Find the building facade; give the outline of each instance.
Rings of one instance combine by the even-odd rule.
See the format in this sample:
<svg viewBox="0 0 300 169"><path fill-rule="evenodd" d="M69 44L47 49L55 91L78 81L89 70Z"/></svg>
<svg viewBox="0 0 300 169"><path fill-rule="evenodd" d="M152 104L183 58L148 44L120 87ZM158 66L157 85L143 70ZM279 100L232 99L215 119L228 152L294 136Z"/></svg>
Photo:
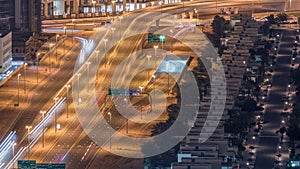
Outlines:
<svg viewBox="0 0 300 169"><path fill-rule="evenodd" d="M40 33L41 29L41 0L0 0L0 30L22 31L37 33Z"/></svg>
<svg viewBox="0 0 300 169"><path fill-rule="evenodd" d="M0 74L4 73L11 68L12 64L12 33L9 31L0 31Z"/></svg>

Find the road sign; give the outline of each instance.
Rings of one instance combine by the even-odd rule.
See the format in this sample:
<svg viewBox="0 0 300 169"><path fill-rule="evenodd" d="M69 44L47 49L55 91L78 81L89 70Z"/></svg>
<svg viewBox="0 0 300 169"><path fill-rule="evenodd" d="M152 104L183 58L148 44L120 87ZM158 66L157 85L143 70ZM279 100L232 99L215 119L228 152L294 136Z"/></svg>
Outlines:
<svg viewBox="0 0 300 169"><path fill-rule="evenodd" d="M18 160L18 169L36 169L36 161L34 160Z"/></svg>
<svg viewBox="0 0 300 169"><path fill-rule="evenodd" d="M140 90L133 90L117 89L109 89L108 91L108 95L117 96L127 96L138 95L140 94Z"/></svg>
<svg viewBox="0 0 300 169"><path fill-rule="evenodd" d="M36 169L65 169L66 168L65 164L53 164L43 163L39 163L38 162L37 167Z"/></svg>
<svg viewBox="0 0 300 169"><path fill-rule="evenodd" d="M122 89L109 89L108 94L109 95L117 96L120 95L128 96L129 94L128 90Z"/></svg>
<svg viewBox="0 0 300 169"><path fill-rule="evenodd" d="M159 42L160 42L164 43L166 39L166 36L162 34L158 34L148 33L148 43Z"/></svg>

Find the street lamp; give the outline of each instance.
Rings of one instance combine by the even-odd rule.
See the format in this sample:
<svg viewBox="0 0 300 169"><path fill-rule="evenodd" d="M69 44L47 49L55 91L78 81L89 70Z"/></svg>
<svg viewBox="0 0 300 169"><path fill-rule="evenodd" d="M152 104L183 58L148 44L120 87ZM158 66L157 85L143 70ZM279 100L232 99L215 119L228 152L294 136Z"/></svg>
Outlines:
<svg viewBox="0 0 300 169"><path fill-rule="evenodd" d="M19 88L20 84L20 78L21 74L19 72L18 77L18 105L19 107L20 94L20 86Z"/></svg>
<svg viewBox="0 0 300 169"><path fill-rule="evenodd" d="M52 42L51 44L50 42L49 48L49 52L48 55L49 53L48 59L49 57L49 72L51 72L51 66L52 68L51 59L50 51L53 46Z"/></svg>
<svg viewBox="0 0 300 169"><path fill-rule="evenodd" d="M28 153L28 161L30 158L30 153L29 155L30 151L30 131L32 128L32 126L28 126L28 124L26 127L27 131L27 135L28 147L27 145Z"/></svg>
<svg viewBox="0 0 300 169"><path fill-rule="evenodd" d="M105 44L105 53L107 49L107 45L108 39L104 38L106 39L103 39L103 40Z"/></svg>
<svg viewBox="0 0 300 169"><path fill-rule="evenodd" d="M139 88L142 95L143 92L144 87L143 86L139 86Z"/></svg>
<svg viewBox="0 0 300 169"><path fill-rule="evenodd" d="M109 124L111 127L111 121L112 123L111 119L112 121L112 115L109 111L108 114L110 116L109 120ZM109 139L109 146L111 149L111 135L112 137L111 132L109 129L110 138Z"/></svg>
<svg viewBox="0 0 300 169"><path fill-rule="evenodd" d="M88 92L89 90L90 84L89 86L90 78L89 80L90 76L90 66L91 62L89 61L85 64L87 65L88 77L87 76L88 80L87 78L88 88Z"/></svg>
<svg viewBox="0 0 300 169"><path fill-rule="evenodd" d="M40 53L37 53L36 61L37 63L36 67L37 79L37 84L38 82L38 73L39 59Z"/></svg>
<svg viewBox="0 0 300 169"><path fill-rule="evenodd" d="M120 21L120 25L123 18L123 16L119 16Z"/></svg>
<svg viewBox="0 0 300 169"><path fill-rule="evenodd" d="M126 119L126 134L128 134L129 127L129 123L128 125L129 121L127 117ZM124 98L125 106L125 111L127 112L128 101L127 98Z"/></svg>
<svg viewBox="0 0 300 169"><path fill-rule="evenodd" d="M114 35L114 31L117 29L114 27L111 28L112 32L112 37ZM113 41L113 38L112 39Z"/></svg>
<svg viewBox="0 0 300 169"><path fill-rule="evenodd" d="M26 70L27 63L24 63L24 93L26 96L26 73L27 75Z"/></svg>
<svg viewBox="0 0 300 169"><path fill-rule="evenodd" d="M148 62L147 61L148 64L148 68L150 64L150 60L152 56L150 55L146 55ZM150 70L148 72L147 79L148 81L149 77Z"/></svg>
<svg viewBox="0 0 300 169"><path fill-rule="evenodd" d="M54 114L54 122L55 132L57 132L57 111L55 111ZM52 98L54 99L55 103L55 106L59 98L57 97Z"/></svg>
<svg viewBox="0 0 300 169"><path fill-rule="evenodd" d="M55 47L56 55L56 65L57 63L57 56L58 58L57 53L57 46L58 46L57 42L60 35L58 33L56 36L56 49Z"/></svg>
<svg viewBox="0 0 300 169"><path fill-rule="evenodd" d="M98 50L96 50L96 54L98 66L100 64L99 61L100 63L99 55L100 51Z"/></svg>
<svg viewBox="0 0 300 169"><path fill-rule="evenodd" d="M72 32L72 45L73 43L74 39L74 35L75 23L74 25L75 19L72 19L72 23L73 27Z"/></svg>
<svg viewBox="0 0 300 169"><path fill-rule="evenodd" d="M13 158L15 154L15 150L16 142L12 142L11 146L12 144L12 158Z"/></svg>
<svg viewBox="0 0 300 169"><path fill-rule="evenodd" d="M154 94L154 98L155 96L155 92L156 94L155 89L155 83L156 75L152 75L153 81Z"/></svg>
<svg viewBox="0 0 300 169"><path fill-rule="evenodd" d="M40 111L41 115L42 113L43 125L42 133L43 141L42 145L43 149L45 145L45 139L44 135L45 129L45 123L44 119L45 117L46 111Z"/></svg>
<svg viewBox="0 0 300 169"><path fill-rule="evenodd" d="M66 90L67 90L66 94L67 94L66 98L67 108L67 119L68 117L68 100L69 96L68 92L70 87L72 86L70 85L65 85Z"/></svg>
<svg viewBox="0 0 300 169"><path fill-rule="evenodd" d="M153 46L155 50L155 57L154 55L155 61L155 67L156 65L156 59L157 53L158 45L155 45Z"/></svg>
<svg viewBox="0 0 300 169"><path fill-rule="evenodd" d="M78 92L78 106L80 102L79 94L80 94L79 84L81 73L76 73L77 78L77 82L78 90L77 88Z"/></svg>
<svg viewBox="0 0 300 169"><path fill-rule="evenodd" d="M65 35L66 35L67 26L65 26L63 27L64 31Z"/></svg>

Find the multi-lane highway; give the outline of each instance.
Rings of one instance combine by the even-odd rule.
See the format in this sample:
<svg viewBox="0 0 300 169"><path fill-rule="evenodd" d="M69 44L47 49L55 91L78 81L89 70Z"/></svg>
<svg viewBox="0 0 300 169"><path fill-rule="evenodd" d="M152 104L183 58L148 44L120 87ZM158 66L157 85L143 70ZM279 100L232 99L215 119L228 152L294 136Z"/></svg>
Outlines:
<svg viewBox="0 0 300 169"><path fill-rule="evenodd" d="M66 162L72 168L86 168L96 166L104 161L98 160L107 153L100 154L97 152L104 152L89 139L83 131L76 118L73 110L73 116L66 120L64 117L59 117L58 122L62 123L62 130L57 133L49 130L46 136L48 149L40 149L41 144L39 143L31 150L31 157L40 162ZM127 36L135 35L135 30L139 30L146 31L148 28L153 16L150 16L145 14L136 18L128 19L131 23L125 23L125 20L116 22L110 27L105 28L109 34L105 35L106 31L100 31L92 36L95 43L100 45L96 48L102 55L104 51L104 37L108 38L107 46L113 46L115 42L120 42L114 50L109 52L102 63L99 70L97 64L99 59L96 55L96 51L91 57L91 63L89 73L98 71L97 89L102 88L100 96L107 91L110 86L110 81L116 67L123 59L127 57L133 52L140 41L141 36L132 37L123 41L119 41ZM36 117L40 116L38 112L44 108L45 103L52 102L56 92L65 87L64 86L74 74L73 70L77 57L80 52L78 45L64 57L64 62L60 70L51 74L48 79L41 84L32 93L38 96L32 96L31 102L18 119L12 128L16 130L19 137L24 139L26 136L26 131L25 126L31 124ZM209 10L216 7L215 1L210 1L204 2L196 1L184 3L186 11L190 8L205 9ZM182 3L178 4L158 6L141 10L135 12L145 12L149 10L175 11L179 12L182 10ZM222 1L218 1L218 7L235 5L244 6L249 6L250 1L236 1L232 2ZM89 83L93 84L93 80L87 74L87 66L82 66L80 80L82 82L92 81ZM142 85L145 86L148 79L141 78L131 83L131 88L137 88ZM85 99L89 97L86 84L80 87L80 98ZM118 79L114 87L118 87L120 84L124 84L127 78ZM124 70L132 72L132 74L138 74L137 69L129 69L124 67ZM75 97L70 108L79 101ZM147 77L145 71L140 77ZM269 5L271 1L261 2ZM75 75L73 85L77 83ZM147 63L147 58L142 61ZM114 30L110 29L113 27L117 28ZM120 124L125 124L123 120ZM125 16L130 17L131 15ZM120 159L125 161L125 159Z"/></svg>

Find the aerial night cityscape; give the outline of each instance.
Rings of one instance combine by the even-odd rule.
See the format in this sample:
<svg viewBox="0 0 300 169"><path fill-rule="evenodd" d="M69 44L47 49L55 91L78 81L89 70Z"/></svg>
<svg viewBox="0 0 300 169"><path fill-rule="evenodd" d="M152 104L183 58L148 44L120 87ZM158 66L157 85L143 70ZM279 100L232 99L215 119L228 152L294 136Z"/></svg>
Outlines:
<svg viewBox="0 0 300 169"><path fill-rule="evenodd" d="M0 169L300 169L300 0L48 0L0 0Z"/></svg>

